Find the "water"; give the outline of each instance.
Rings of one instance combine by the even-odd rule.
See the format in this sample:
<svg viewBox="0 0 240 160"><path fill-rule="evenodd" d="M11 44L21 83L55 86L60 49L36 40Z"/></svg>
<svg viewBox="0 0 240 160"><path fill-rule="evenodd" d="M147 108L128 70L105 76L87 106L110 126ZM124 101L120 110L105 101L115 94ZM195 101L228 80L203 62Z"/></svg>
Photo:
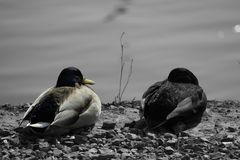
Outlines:
<svg viewBox="0 0 240 160"><path fill-rule="evenodd" d="M33 101L43 90L55 84L58 74L64 67L73 66L80 68L85 76L96 81L94 88L104 102L113 101L118 92L120 56L120 44L119 40L122 32L127 32L123 38L124 44L125 61L128 65L132 57L134 59L131 79L123 98L130 100L134 98L139 99L148 86L155 82L166 78L170 70L176 67L185 67L191 70L197 76L209 99L239 99L240 91L240 35L239 31L240 17L240 1L232 0L203 0L199 1L193 0L127 0L123 1L103 0L70 0L66 1L62 0L0 0L0 104L7 103L15 104Z"/></svg>

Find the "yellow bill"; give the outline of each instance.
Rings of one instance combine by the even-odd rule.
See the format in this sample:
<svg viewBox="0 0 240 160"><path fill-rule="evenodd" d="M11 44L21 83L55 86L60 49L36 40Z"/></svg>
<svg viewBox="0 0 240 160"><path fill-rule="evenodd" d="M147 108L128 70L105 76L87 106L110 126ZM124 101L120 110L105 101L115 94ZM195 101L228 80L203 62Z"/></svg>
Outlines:
<svg viewBox="0 0 240 160"><path fill-rule="evenodd" d="M86 78L83 79L83 84L95 85L94 84L96 83L94 81Z"/></svg>

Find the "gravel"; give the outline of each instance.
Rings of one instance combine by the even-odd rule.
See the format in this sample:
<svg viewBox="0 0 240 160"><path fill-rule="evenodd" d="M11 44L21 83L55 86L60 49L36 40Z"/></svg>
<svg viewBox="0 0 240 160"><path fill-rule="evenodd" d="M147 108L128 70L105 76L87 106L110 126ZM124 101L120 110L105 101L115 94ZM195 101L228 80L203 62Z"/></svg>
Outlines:
<svg viewBox="0 0 240 160"><path fill-rule="evenodd" d="M136 128L132 127L139 121L139 108L140 102L122 102L119 107L115 103L103 105L103 111L99 120L93 129L89 131L84 131L77 134L66 135L61 137L37 137L33 135L27 135L21 132L23 128L19 127L19 123L28 106L27 104L15 106L8 104L0 106L0 156L4 160L8 160L12 159L17 160L23 159L32 160L38 160L43 159L52 160L56 159L69 160L78 159L87 160L91 159L98 160L127 159L132 159L155 160L153 159L164 160L177 159L181 160L202 159L202 160L239 159L240 155L240 119L239 115L240 111L240 103L235 101L209 101L206 112L201 123L193 129L183 132L179 137L170 133L152 133L143 128ZM26 126L25 122L22 126Z"/></svg>

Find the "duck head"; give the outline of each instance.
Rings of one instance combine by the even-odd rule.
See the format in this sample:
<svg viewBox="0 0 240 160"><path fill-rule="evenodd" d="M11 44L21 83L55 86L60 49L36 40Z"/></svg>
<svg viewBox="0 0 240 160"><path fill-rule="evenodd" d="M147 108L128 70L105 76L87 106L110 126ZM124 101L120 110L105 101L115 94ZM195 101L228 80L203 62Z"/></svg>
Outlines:
<svg viewBox="0 0 240 160"><path fill-rule="evenodd" d="M96 83L95 82L89 79L84 78L81 72L78 68L73 67L69 67L64 69L63 69L58 77L58 78L57 82L56 87L63 87L65 86L74 87L77 85L75 84L81 85L88 84L92 85Z"/></svg>
<svg viewBox="0 0 240 160"><path fill-rule="evenodd" d="M198 80L196 77L192 72L185 68L176 68L174 69L170 72L168 77L168 81L176 83L190 83L195 85L199 85Z"/></svg>

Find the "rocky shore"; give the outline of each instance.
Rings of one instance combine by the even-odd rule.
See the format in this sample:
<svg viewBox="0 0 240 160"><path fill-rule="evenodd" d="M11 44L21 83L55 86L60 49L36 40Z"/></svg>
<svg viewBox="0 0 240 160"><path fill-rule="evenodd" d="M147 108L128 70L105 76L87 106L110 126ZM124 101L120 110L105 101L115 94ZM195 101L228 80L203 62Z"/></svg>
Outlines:
<svg viewBox="0 0 240 160"><path fill-rule="evenodd" d="M85 130L77 134L68 135L61 137L39 137L23 134L21 131L23 127L19 127L19 122L27 108L27 104L15 106L8 104L0 106L0 157L4 160L13 159L18 160L22 159L31 160L36 160L45 159L50 160L61 159L65 160L80 159L86 160L91 159L100 160L121 159L166 160L175 159L184 160L199 159L203 160L234 159L239 159L240 155L240 102L227 100L229 101L208 101L207 109L202 120L201 124L194 128L184 132L178 137L170 133L152 133L145 130L133 127L135 122L139 122L139 113L140 105L138 101L126 102L117 105L113 104L104 104L102 113L99 120L93 129L89 131ZM25 122L22 126L26 126Z"/></svg>

